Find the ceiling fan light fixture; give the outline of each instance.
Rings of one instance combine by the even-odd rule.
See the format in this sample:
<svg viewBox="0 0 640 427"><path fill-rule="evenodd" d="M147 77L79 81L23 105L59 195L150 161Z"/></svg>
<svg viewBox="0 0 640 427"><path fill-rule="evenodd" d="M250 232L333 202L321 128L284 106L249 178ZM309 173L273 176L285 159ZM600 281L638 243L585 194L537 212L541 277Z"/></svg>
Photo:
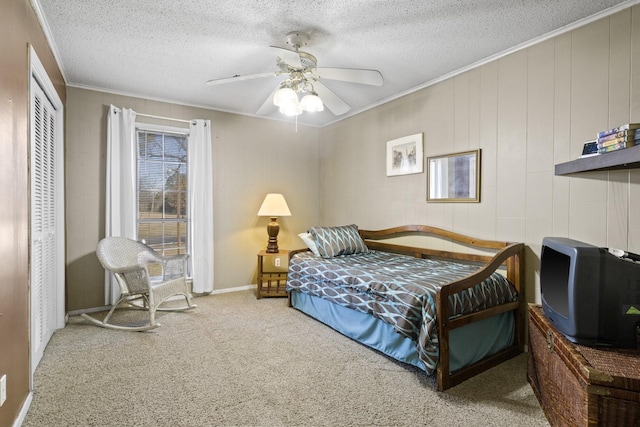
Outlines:
<svg viewBox="0 0 640 427"><path fill-rule="evenodd" d="M324 110L324 106L322 101L314 90L313 92L309 93L302 98L300 102L300 106L303 111L310 112L319 112Z"/></svg>
<svg viewBox="0 0 640 427"><path fill-rule="evenodd" d="M276 77L283 76L284 78L271 94L265 100L256 113L260 115L269 114L275 107L279 108L280 113L295 116L308 112L328 111L337 116L343 115L350 110L350 106L321 82L319 78L375 86L383 86L383 75L378 70L348 68L318 67L318 62L316 57L308 52L304 52L299 49L307 45L309 40L309 35L302 31L292 31L287 34L286 43L292 48L286 48L272 45L268 46L277 53L276 60L277 71L268 73L262 73L210 80L207 84L216 85L247 80L264 77ZM322 100L314 89L314 85L322 95Z"/></svg>
<svg viewBox="0 0 640 427"><path fill-rule="evenodd" d="M283 86L278 89L275 93L273 98L273 102L275 106L281 107L289 105L293 103L298 104L298 98L296 93L291 87Z"/></svg>
<svg viewBox="0 0 640 427"><path fill-rule="evenodd" d="M288 116L296 116L300 115L303 111L303 110L300 105L297 101L297 97L294 104L294 102L292 102L287 104L279 107L279 112Z"/></svg>

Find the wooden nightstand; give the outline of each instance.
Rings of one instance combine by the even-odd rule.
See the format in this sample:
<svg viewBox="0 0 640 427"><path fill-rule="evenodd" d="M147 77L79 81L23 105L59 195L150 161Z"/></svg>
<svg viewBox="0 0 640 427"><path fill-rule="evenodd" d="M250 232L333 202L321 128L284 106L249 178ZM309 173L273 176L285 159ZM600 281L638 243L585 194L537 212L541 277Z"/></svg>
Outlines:
<svg viewBox="0 0 640 427"><path fill-rule="evenodd" d="M257 299L264 297L286 297L287 294L285 290L289 263L289 250L281 250L277 253L268 253L264 250L260 251L258 255L257 292L256 293Z"/></svg>

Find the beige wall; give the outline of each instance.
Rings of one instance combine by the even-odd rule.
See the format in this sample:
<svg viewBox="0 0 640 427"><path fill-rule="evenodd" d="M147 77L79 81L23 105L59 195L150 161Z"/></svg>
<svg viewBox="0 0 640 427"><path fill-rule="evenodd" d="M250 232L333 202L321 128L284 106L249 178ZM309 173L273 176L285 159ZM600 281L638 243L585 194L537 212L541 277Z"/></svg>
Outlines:
<svg viewBox="0 0 640 427"><path fill-rule="evenodd" d="M103 271L95 255L95 247L104 234L104 208L106 129L106 112L109 104L133 109L139 113L182 119L209 119L212 124L214 199L214 291L256 283L257 252L267 246L266 226L268 219L256 215L267 192L283 192L292 213L291 217L280 218L279 248L298 248L303 246L297 234L320 220L320 214L317 208L319 197L318 129L299 126L296 133L295 123L285 123L154 101L71 87L67 91L66 154L67 277L68 311L104 306ZM179 123L164 121L164 125L179 126Z"/></svg>
<svg viewBox="0 0 640 427"><path fill-rule="evenodd" d="M18 416L29 394L29 243L28 236L29 194L28 190L29 174L29 68L28 45L32 45L64 104L65 101L65 85L61 74L29 0L13 0L2 2L0 17L0 115L0 199L4 202L0 214L0 312L0 376L7 374L7 399L0 409L0 426L10 426Z"/></svg>
<svg viewBox="0 0 640 427"><path fill-rule="evenodd" d="M322 219L325 224L357 223L361 228L373 229L413 223L428 224L483 238L524 242L528 245L526 274L528 301L539 301L538 263L543 236L566 236L594 244L640 252L640 170L584 173L571 176L554 176L554 164L578 158L584 142L594 138L597 132L623 123L640 121L640 7L636 6L477 68L321 130L321 169ZM482 149L481 203L426 203L426 173L386 178L385 163L386 141L419 132L424 132L425 157L478 148Z"/></svg>

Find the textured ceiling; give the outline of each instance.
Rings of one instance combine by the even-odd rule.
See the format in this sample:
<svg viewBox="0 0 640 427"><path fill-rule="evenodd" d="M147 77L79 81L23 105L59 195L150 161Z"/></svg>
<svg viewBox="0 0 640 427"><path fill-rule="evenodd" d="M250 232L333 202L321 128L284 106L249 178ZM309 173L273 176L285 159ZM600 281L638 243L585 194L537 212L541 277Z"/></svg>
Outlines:
<svg viewBox="0 0 640 427"><path fill-rule="evenodd" d="M337 117L330 112L305 113L298 117L298 123L323 126L421 87L441 77L583 20L636 4L628 0L338 0L283 1L279 0L32 0L52 41L67 84L245 114L253 116L284 77L268 77L214 86L205 83L212 79L276 71L275 54L270 45L291 48L285 44L285 35L292 30L303 30L312 37L303 50L317 56L319 67L379 69L385 79L382 87L326 80L321 81L351 106L351 111ZM275 111L265 117L293 121Z"/></svg>

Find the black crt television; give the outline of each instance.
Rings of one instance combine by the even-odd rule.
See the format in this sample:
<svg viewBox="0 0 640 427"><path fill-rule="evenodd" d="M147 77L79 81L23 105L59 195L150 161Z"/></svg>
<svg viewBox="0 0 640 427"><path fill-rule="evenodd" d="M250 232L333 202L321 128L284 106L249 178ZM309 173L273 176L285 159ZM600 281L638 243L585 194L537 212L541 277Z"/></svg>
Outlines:
<svg viewBox="0 0 640 427"><path fill-rule="evenodd" d="M567 238L557 237L544 237L542 244L540 267L540 282L543 313L556 328L573 343L594 347L599 346L617 348L640 348L640 255L613 249L602 248Z"/></svg>

